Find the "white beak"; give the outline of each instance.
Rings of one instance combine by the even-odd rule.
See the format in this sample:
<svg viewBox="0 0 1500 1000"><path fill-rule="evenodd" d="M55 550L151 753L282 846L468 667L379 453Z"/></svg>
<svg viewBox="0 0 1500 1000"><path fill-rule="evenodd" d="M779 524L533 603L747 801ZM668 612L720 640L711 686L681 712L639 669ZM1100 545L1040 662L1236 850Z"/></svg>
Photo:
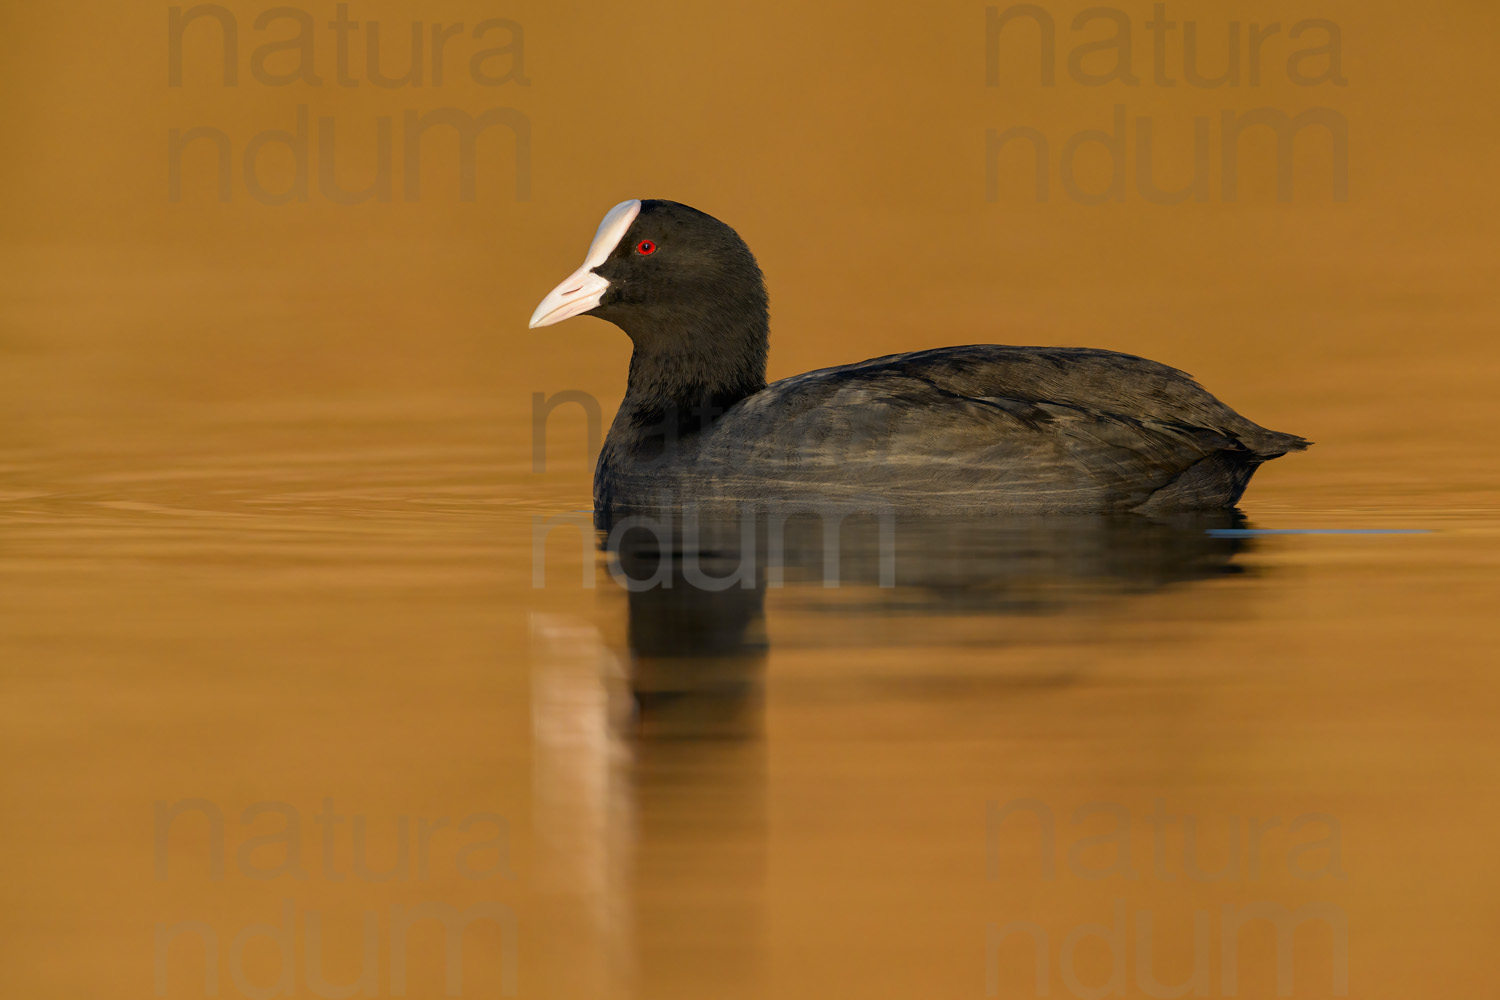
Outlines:
<svg viewBox="0 0 1500 1000"><path fill-rule="evenodd" d="M639 214L641 207L640 199L619 203L609 211L601 222L582 266L550 292L540 303L530 319L529 328L545 327L586 312L598 306L610 282L593 271L608 259Z"/></svg>

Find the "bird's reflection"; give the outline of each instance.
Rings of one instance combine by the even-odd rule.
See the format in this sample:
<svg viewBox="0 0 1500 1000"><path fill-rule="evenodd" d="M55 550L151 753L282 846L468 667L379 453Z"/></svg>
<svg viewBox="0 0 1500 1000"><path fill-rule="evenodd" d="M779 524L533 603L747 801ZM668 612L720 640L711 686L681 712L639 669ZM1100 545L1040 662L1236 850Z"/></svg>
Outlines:
<svg viewBox="0 0 1500 1000"><path fill-rule="evenodd" d="M1126 596L1239 572L1233 558L1248 542L1212 530L1246 526L1237 510L1156 519L1134 516L1067 516L928 520L857 511L769 513L763 510L743 515L681 511L595 518L611 577L628 604L625 657L640 736L741 736L755 733L768 644L764 610L768 593L776 593L776 607L819 616L821 625L786 641L857 645L877 624L905 618L908 628L881 628L881 643L950 644L953 636L932 634L933 622L948 616L989 619L1001 626L1020 615L1079 615Z"/></svg>
<svg viewBox="0 0 1500 1000"><path fill-rule="evenodd" d="M1209 534L1210 529L1244 526L1234 513L1169 521L1138 518L1036 518L966 522L808 512L782 517L761 511L752 516L663 515L597 519L607 572L603 631L569 616L533 616L542 650L534 676L538 871L548 875L556 940L593 941L559 964L560 995L691 995L710 964L722 997L768 996L771 742L760 738L767 661L771 651L821 646L814 671L789 662L780 699L831 681L840 700L872 696L871 678L897 689L874 689L875 697L972 697L975 683L998 685L1001 698L1049 693L1119 637L1118 620L1134 623L1133 595L1203 590L1194 583L1237 571L1233 559L1245 542ZM1183 600L1188 616L1203 614L1204 602ZM1226 613L1241 614L1231 593ZM955 666L955 653L977 653ZM892 657L880 647L905 645Z"/></svg>

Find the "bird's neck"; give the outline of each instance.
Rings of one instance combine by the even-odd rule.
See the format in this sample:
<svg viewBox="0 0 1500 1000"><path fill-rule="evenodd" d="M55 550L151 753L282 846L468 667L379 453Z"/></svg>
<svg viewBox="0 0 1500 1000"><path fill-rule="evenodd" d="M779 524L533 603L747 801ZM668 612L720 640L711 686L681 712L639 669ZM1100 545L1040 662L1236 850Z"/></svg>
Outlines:
<svg viewBox="0 0 1500 1000"><path fill-rule="evenodd" d="M738 402L764 388L768 345L768 316L764 309L672 318L676 321L628 331L634 344L626 394L610 435L619 444L639 445L654 440L684 440L705 429Z"/></svg>
<svg viewBox="0 0 1500 1000"><path fill-rule="evenodd" d="M737 402L765 388L765 363L769 337L769 320L764 308L757 310L740 310L694 315L667 316L649 327L626 330L635 346L630 355L630 376L619 411L642 429L666 427L685 434L704 429Z"/></svg>

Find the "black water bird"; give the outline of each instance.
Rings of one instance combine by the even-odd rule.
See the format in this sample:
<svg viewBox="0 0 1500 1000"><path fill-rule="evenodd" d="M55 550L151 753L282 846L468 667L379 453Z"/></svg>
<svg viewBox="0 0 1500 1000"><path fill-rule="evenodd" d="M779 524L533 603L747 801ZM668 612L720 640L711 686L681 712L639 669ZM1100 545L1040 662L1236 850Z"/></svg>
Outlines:
<svg viewBox="0 0 1500 1000"><path fill-rule="evenodd" d="M971 345L891 355L765 383L770 318L763 276L749 249L731 227L688 206L665 200L631 200L613 207L601 223L583 265L543 299L529 322L533 329L585 314L611 321L634 341L627 390L599 457L593 490L600 510L789 504L869 506L933 514L1160 513L1233 507L1260 464L1309 445L1302 437L1261 428L1215 398L1182 371L1139 357L1100 349Z"/></svg>

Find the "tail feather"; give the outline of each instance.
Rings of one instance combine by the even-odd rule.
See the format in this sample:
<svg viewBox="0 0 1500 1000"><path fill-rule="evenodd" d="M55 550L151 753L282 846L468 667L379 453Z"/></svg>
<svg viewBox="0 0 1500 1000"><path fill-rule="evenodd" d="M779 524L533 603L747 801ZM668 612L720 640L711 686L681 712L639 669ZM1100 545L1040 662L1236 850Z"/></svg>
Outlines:
<svg viewBox="0 0 1500 1000"><path fill-rule="evenodd" d="M1269 460L1293 452L1304 451L1313 443L1295 434L1272 431L1257 427L1257 434L1250 436L1243 442L1258 459Z"/></svg>

